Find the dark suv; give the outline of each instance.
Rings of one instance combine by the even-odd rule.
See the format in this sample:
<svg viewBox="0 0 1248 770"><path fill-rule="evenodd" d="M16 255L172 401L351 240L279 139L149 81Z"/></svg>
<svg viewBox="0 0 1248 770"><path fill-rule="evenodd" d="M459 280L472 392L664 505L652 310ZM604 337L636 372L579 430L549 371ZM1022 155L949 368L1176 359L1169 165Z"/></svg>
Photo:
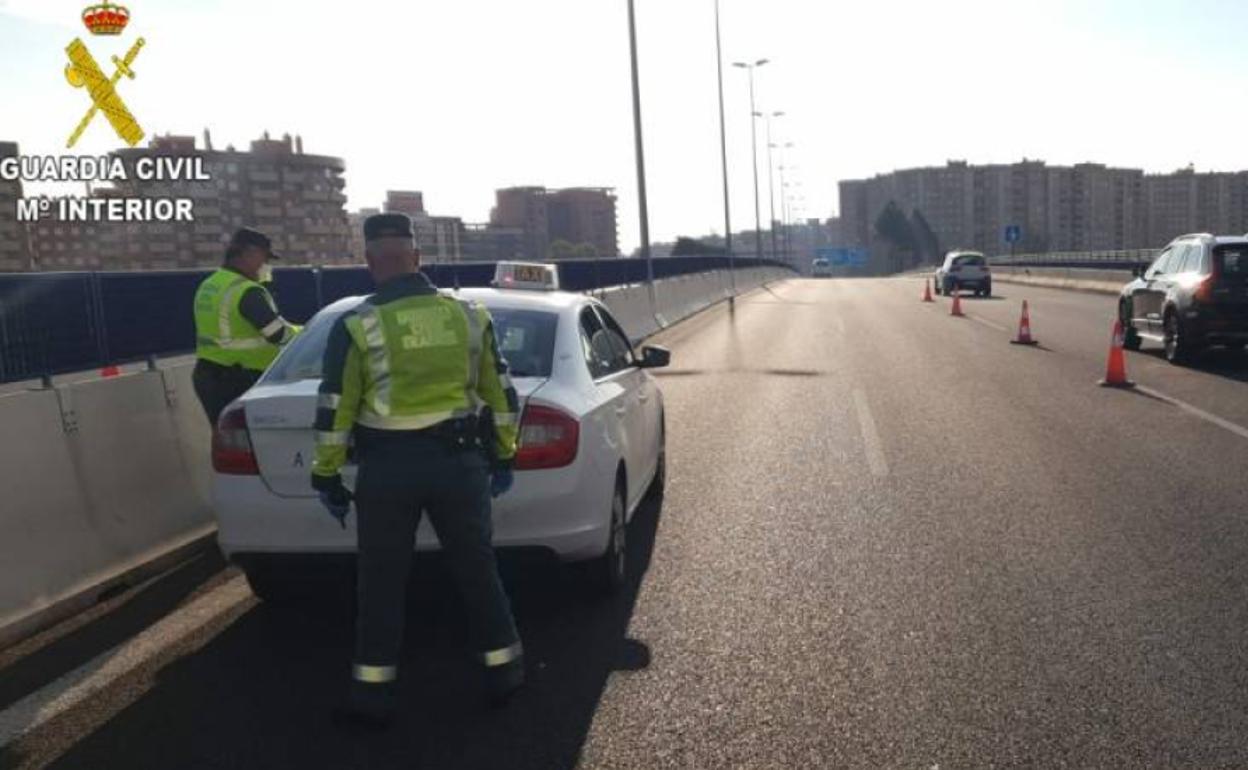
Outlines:
<svg viewBox="0 0 1248 770"><path fill-rule="evenodd" d="M1248 236L1218 237L1208 234L1182 236L1167 246L1147 270L1137 271L1137 277L1121 291L1119 311L1125 330L1125 347L1138 350L1143 338L1164 344L1166 360L1177 364L1185 362L1204 347L1219 344L1242 350L1248 341Z"/></svg>

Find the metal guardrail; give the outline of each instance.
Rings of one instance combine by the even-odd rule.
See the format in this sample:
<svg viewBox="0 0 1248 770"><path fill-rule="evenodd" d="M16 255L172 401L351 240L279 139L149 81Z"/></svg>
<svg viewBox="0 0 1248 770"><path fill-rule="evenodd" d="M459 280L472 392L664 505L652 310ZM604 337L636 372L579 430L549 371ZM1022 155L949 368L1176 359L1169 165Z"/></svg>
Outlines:
<svg viewBox="0 0 1248 770"><path fill-rule="evenodd" d="M995 266L1018 267L1057 267L1111 270L1116 269L1130 270L1134 267L1149 264L1160 254L1161 249L1135 249L1127 250L1085 252L1069 252L994 256L989 258L990 264Z"/></svg>
<svg viewBox="0 0 1248 770"><path fill-rule="evenodd" d="M0 383L20 381L191 352L194 347L192 300L199 283L211 272L206 270L147 272L0 273ZM371 293L374 287L366 267L291 268L275 269L273 291L285 318L302 324L320 308L346 296ZM559 261L560 286L569 291L585 291L646 281L646 264L641 259L622 258ZM487 287L494 274L494 262L430 264L421 268L437 286ZM654 278L658 279L729 268L727 257L674 257L654 259ZM789 263L737 257L737 270L763 266L793 270Z"/></svg>

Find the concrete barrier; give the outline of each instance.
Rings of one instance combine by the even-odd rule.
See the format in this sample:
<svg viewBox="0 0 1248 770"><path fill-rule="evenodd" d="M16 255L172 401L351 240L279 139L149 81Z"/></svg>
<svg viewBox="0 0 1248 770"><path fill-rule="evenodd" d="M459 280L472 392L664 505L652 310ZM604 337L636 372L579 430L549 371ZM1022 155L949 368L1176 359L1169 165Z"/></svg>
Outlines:
<svg viewBox="0 0 1248 770"><path fill-rule="evenodd" d="M1077 268L1046 267L1016 267L998 266L993 268L994 281L1013 283L1115 295L1119 294L1123 286L1132 280L1132 273L1128 270L1097 270Z"/></svg>
<svg viewBox="0 0 1248 770"><path fill-rule="evenodd" d="M7 435L22 437L0 445L0 485L7 491L4 509L0 514L0 564L4 564L0 592L0 645L16 640L94 603L102 592L160 567L210 540L215 530L207 496L210 467L207 423L190 387L188 365L172 370L146 372L0 397L0 419Z"/></svg>

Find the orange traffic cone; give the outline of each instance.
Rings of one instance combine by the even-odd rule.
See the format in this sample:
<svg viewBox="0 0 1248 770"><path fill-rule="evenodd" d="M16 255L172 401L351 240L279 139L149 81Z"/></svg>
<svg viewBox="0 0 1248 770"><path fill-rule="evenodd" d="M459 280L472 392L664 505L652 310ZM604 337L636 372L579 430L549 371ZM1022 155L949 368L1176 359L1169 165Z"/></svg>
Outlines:
<svg viewBox="0 0 1248 770"><path fill-rule="evenodd" d="M1032 346L1037 345L1038 341L1031 336L1028 302L1025 299L1022 304L1022 310L1017 337L1011 341L1012 344Z"/></svg>
<svg viewBox="0 0 1248 770"><path fill-rule="evenodd" d="M1127 388L1135 387L1135 383L1127 379L1125 366L1124 345L1124 329L1121 319L1117 319L1114 324L1110 350L1108 360L1106 377L1097 384L1104 387Z"/></svg>
<svg viewBox="0 0 1248 770"><path fill-rule="evenodd" d="M100 376L103 378L115 377L120 375L120 369L115 365L108 365L101 369Z"/></svg>
<svg viewBox="0 0 1248 770"><path fill-rule="evenodd" d="M961 317L965 315L962 309L960 298L960 292L955 290L953 297L953 301L951 309L951 315Z"/></svg>
<svg viewBox="0 0 1248 770"><path fill-rule="evenodd" d="M923 296L922 301L926 303L934 302L933 295L932 297L931 283L925 278L925 287Z"/></svg>

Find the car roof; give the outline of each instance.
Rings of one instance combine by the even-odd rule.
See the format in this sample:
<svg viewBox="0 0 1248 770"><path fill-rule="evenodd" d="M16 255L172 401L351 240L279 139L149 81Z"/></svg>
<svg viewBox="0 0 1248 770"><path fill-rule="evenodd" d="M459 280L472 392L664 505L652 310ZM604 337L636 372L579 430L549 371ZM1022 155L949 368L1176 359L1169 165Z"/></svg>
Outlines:
<svg viewBox="0 0 1248 770"><path fill-rule="evenodd" d="M559 312L578 307L589 299L585 295L563 291L543 291L510 289L504 290L489 288L464 288L448 291L451 295L462 299L479 301L486 306L519 310L542 310L550 312ZM369 295L354 295L337 300L321 309L318 314L340 314L358 306Z"/></svg>
<svg viewBox="0 0 1248 770"><path fill-rule="evenodd" d="M1248 235L1221 236L1217 236L1207 233L1195 233L1177 237L1171 243L1190 241L1211 242L1217 245L1248 245Z"/></svg>

